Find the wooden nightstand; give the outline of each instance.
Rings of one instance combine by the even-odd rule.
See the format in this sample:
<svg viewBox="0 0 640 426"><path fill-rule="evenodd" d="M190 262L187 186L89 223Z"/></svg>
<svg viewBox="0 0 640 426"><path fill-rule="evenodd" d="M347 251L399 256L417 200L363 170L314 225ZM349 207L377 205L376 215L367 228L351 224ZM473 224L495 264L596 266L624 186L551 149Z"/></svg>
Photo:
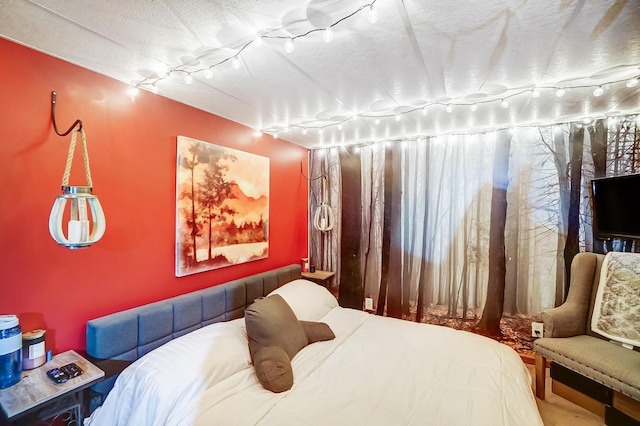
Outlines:
<svg viewBox="0 0 640 426"><path fill-rule="evenodd" d="M104 372L74 351L72 350L54 356L52 360L35 369L23 371L21 381L10 387L0 390L0 404L2 408L0 415L0 424L7 420L15 424L30 424L47 419L57 418L64 420L67 424L82 425L83 421L83 390L103 378ZM46 374L48 370L74 362L85 372L79 376L61 384L54 383Z"/></svg>
<svg viewBox="0 0 640 426"><path fill-rule="evenodd" d="M330 281L334 276L336 272L317 270L314 272L302 272L301 275L304 278L317 283L324 286L328 288L330 287Z"/></svg>

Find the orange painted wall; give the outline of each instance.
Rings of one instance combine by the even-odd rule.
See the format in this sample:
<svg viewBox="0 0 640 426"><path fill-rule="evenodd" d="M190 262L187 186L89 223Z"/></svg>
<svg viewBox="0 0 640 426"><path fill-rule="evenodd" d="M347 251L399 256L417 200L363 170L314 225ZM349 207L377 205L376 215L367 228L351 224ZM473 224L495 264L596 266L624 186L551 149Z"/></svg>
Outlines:
<svg viewBox="0 0 640 426"><path fill-rule="evenodd" d="M85 323L89 319L299 261L307 252L307 184L300 172L300 163L307 171L307 149L269 136L254 137L250 128L144 91L132 99L127 93L128 85L5 40L0 39L0 176L0 314L18 314L23 332L42 327L47 330L47 350L85 349ZM270 249L269 258L180 278L175 278L175 193L176 141L179 134L270 158ZM53 90L58 93L57 114L58 127L64 132L76 118L82 118L87 137L94 191L99 198L107 218L107 228L104 238L91 248L74 251L58 246L48 233L48 217L55 198L59 194L70 138L57 136L52 128L50 98ZM78 144L70 181L70 185L85 185L85 178Z"/></svg>

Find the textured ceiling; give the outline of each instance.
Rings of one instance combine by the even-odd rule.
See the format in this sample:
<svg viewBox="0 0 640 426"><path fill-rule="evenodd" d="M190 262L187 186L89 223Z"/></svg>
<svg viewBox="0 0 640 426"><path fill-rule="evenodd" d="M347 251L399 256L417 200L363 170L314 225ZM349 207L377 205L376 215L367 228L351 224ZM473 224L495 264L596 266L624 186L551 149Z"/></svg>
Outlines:
<svg viewBox="0 0 640 426"><path fill-rule="evenodd" d="M1 0L0 5L0 36L75 64L167 97L310 148L339 143L360 143L388 139L395 140L448 133L477 132L523 124L561 122L640 111L640 85L627 87L628 80L640 74L640 0L374 0L374 7L380 19L369 23L370 1L307 0ZM334 41L323 42L323 30L331 26ZM283 46L292 37L295 49L287 54ZM605 93L597 98L592 91L602 84ZM556 88L568 89L562 98L555 97ZM532 89L537 86L541 96L532 97ZM190 85L184 81L188 75L194 80Z"/></svg>

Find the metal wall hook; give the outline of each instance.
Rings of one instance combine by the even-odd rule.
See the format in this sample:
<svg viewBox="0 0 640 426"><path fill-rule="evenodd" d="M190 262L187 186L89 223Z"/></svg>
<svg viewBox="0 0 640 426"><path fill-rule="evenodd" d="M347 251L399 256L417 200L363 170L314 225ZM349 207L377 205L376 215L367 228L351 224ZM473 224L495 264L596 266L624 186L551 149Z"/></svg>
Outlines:
<svg viewBox="0 0 640 426"><path fill-rule="evenodd" d="M56 99L57 95L55 91L52 91L51 98L52 107L51 112L52 120L54 129L56 133L60 136L65 136L69 134L75 127L79 125L78 131L82 131L82 121L79 119L76 120L66 132L62 133L59 132L56 122L55 109L56 103Z"/></svg>

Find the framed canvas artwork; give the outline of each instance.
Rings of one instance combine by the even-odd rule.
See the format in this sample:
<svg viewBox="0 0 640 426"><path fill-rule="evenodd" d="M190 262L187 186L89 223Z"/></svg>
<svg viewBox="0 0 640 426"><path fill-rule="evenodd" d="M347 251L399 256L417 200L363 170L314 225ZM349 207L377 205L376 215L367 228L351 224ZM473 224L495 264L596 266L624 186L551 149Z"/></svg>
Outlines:
<svg viewBox="0 0 640 426"><path fill-rule="evenodd" d="M269 189L269 159L264 157L178 135L177 150L176 195L176 273L178 277L268 257Z"/></svg>

